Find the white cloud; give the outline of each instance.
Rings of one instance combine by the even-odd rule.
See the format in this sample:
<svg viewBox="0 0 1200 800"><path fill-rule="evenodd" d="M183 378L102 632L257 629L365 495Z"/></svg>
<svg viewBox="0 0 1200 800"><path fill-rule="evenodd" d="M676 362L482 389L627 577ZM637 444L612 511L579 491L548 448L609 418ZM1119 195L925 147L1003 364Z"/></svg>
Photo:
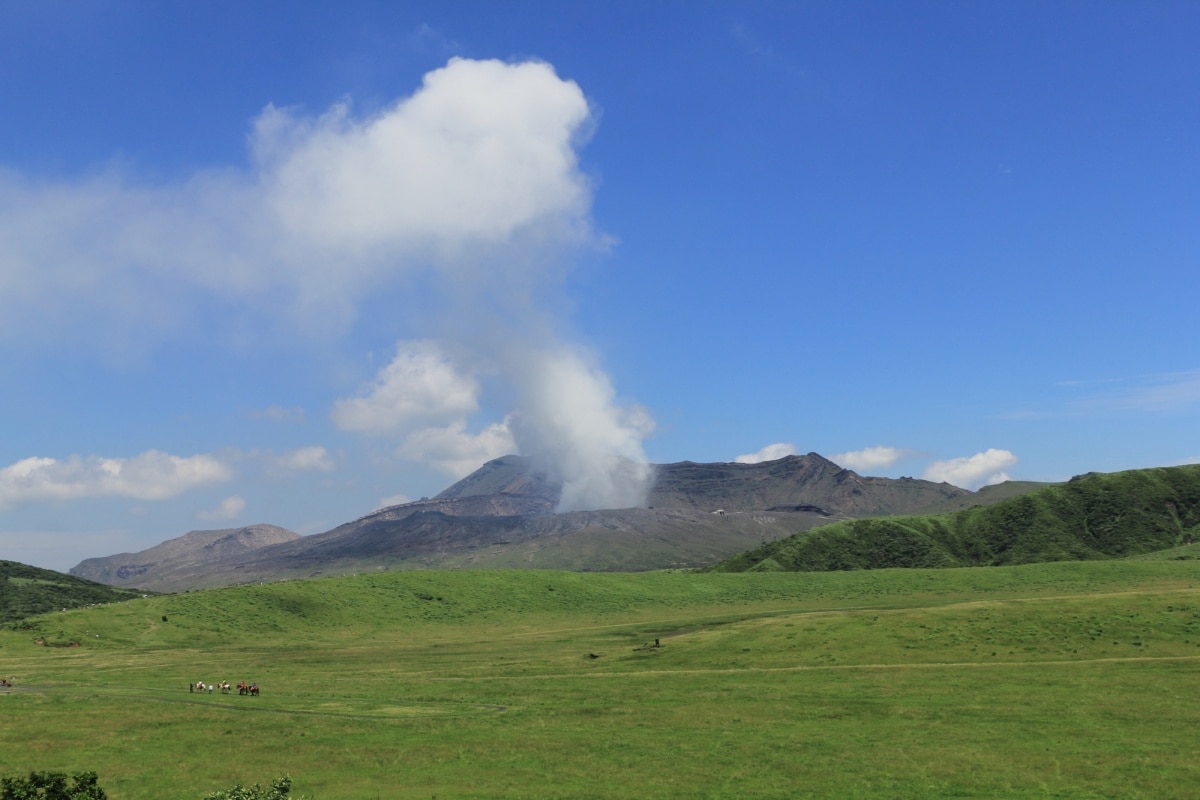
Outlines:
<svg viewBox="0 0 1200 800"><path fill-rule="evenodd" d="M734 463L753 464L780 459L797 453L796 445L789 443L776 443L765 446L756 453L740 455L734 458Z"/></svg>
<svg viewBox="0 0 1200 800"><path fill-rule="evenodd" d="M418 430L409 435L396 452L402 458L427 464L457 479L468 475L487 461L516 452L517 448L506 421L490 425L477 434L468 433L466 420L457 420L444 427L431 427Z"/></svg>
<svg viewBox="0 0 1200 800"><path fill-rule="evenodd" d="M28 458L0 470L0 509L31 502L64 501L95 497L116 496L147 500L167 499L199 486L228 481L234 476L231 468L213 455L177 456L151 450L131 458L111 458L71 456L63 460L41 457Z"/></svg>
<svg viewBox="0 0 1200 800"><path fill-rule="evenodd" d="M989 449L971 456L935 462L929 465L922 476L927 480L948 483L972 490L1011 479L1005 470L1018 463L1018 457L1010 451L998 449Z"/></svg>
<svg viewBox="0 0 1200 800"><path fill-rule="evenodd" d="M547 64L451 59L447 67L428 73L419 92L375 118L356 121L345 104L336 106L316 121L295 118L290 112L269 107L256 122L254 140L255 156L263 167L269 205L286 229L307 242L355 253L379 247L409 251L457 250L470 241L501 242L532 223L578 219L590 205L590 188L575 167L574 139L591 113L578 85L558 78Z"/></svg>
<svg viewBox="0 0 1200 800"><path fill-rule="evenodd" d="M246 502L242 497L234 495L227 498L222 501L217 508L206 512L197 513L197 518L203 520L228 520L236 518L245 510Z"/></svg>
<svg viewBox="0 0 1200 800"><path fill-rule="evenodd" d="M591 185L578 168L575 150L590 125L590 108L577 84L560 79L547 63L454 60L427 75L418 91L373 116L356 117L344 103L315 118L269 105L255 121L250 139L251 166L209 170L175 184L143 186L127 171L115 169L72 182L37 180L0 168L0 343L19 345L72 340L116 352L147 346L217 308L268 327L283 318L323 333L349 324L358 299L419 270L433 269L449 276L504 274L517 282L547 265L544 258L494 258L497 251L574 246L594 240L590 224Z"/></svg>
<svg viewBox="0 0 1200 800"><path fill-rule="evenodd" d="M334 459L323 446L308 446L282 454L275 459L275 465L286 470L301 471L316 471L329 472L335 468Z"/></svg>
<svg viewBox="0 0 1200 800"><path fill-rule="evenodd" d="M478 410L479 383L474 376L462 371L446 357L440 344L432 341L399 342L396 356L391 363L379 372L365 396L336 401L330 415L336 426L343 430L376 434L404 433L421 426L446 423L468 416Z"/></svg>
<svg viewBox="0 0 1200 800"><path fill-rule="evenodd" d="M841 453L830 456L830 460L845 468L857 471L868 471L886 468L908 455L907 451L899 448L884 446L866 447L861 450Z"/></svg>

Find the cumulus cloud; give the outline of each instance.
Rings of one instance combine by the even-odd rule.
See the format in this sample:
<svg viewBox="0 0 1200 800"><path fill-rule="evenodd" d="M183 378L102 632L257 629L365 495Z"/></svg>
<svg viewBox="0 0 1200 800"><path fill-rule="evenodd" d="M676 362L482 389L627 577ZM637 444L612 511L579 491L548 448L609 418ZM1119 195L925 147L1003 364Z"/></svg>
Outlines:
<svg viewBox="0 0 1200 800"><path fill-rule="evenodd" d="M466 373L448 359L439 343L432 341L399 342L395 358L379 372L364 396L338 400L331 411L331 420L342 430L372 433L403 433L424 425L450 422L468 416L478 410L480 386L475 376Z"/></svg>
<svg viewBox="0 0 1200 800"><path fill-rule="evenodd" d="M830 456L830 460L845 468L861 472L881 469L891 466L909 453L899 448L884 446L874 446L855 451L840 453Z"/></svg>
<svg viewBox="0 0 1200 800"><path fill-rule="evenodd" d="M236 518L245 510L246 502L242 497L234 495L225 499L219 504L217 508L209 511L198 513L197 518L203 520L228 520Z"/></svg>
<svg viewBox="0 0 1200 800"><path fill-rule="evenodd" d="M130 458L111 458L71 456L62 460L43 457L26 458L0 470L0 508L7 508L30 502L63 501L100 497L127 497L142 500L163 500L201 486L228 481L233 477L232 469L213 455L177 456L151 450Z"/></svg>
<svg viewBox="0 0 1200 800"><path fill-rule="evenodd" d="M934 462L928 466L923 475L926 480L949 483L964 488L973 490L983 486L1010 480L1009 475L1004 471L1018 463L1018 457L1010 451L999 449L989 449L975 455Z"/></svg>
<svg viewBox="0 0 1200 800"><path fill-rule="evenodd" d="M342 399L335 402L330 414L335 425L344 430L379 435L393 435L403 440L395 451L399 457L431 466L456 478L464 477L485 462L517 450L506 421L490 424L476 434L468 430L470 417L480 409L480 379L463 364L457 363L448 356L445 343L430 340L400 342L394 359L377 374L362 396Z"/></svg>
<svg viewBox="0 0 1200 800"><path fill-rule="evenodd" d="M775 443L766 446L755 453L739 455L734 459L734 463L752 464L775 460L797 454L796 445L789 443Z"/></svg>
<svg viewBox="0 0 1200 800"><path fill-rule="evenodd" d="M428 73L419 92L378 117L365 121L353 119L347 106L336 106L316 121L299 119L287 111L269 107L255 123L255 157L264 168L269 206L288 231L308 242L345 251L367 252L376 247L414 251L454 252L471 242L500 242L535 222L570 223L581 218L590 204L590 189L576 169L573 139L591 113L578 85L560 79L546 63L505 64L501 62L454 59L445 68Z"/></svg>
<svg viewBox="0 0 1200 800"><path fill-rule="evenodd" d="M475 434L468 432L466 420L457 420L443 427L430 427L413 431L397 449L397 455L403 458L427 464L457 479L464 477L487 461L516 452L517 448L506 421L492 424Z"/></svg>
<svg viewBox="0 0 1200 800"><path fill-rule="evenodd" d="M279 317L328 330L329 325L347 325L363 295L420 270L469 271L480 268L480 255L534 241L540 247L572 246L590 240L590 183L577 166L575 147L588 131L591 115L581 89L545 63L454 60L427 75L416 93L371 116L357 117L345 102L314 118L269 105L254 122L250 138L251 164L211 170L172 185L140 185L135 177L116 168L72 182L41 181L0 169L0 344L71 337L115 349L169 334L204 306L234 309L250 319ZM539 269L544 262L528 258L505 261L508 271Z"/></svg>

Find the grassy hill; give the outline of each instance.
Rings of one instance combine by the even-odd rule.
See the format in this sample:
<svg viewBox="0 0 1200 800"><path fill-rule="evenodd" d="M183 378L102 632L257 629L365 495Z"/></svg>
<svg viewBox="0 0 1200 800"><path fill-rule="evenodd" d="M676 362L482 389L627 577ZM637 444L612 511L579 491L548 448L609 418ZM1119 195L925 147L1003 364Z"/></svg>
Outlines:
<svg viewBox="0 0 1200 800"><path fill-rule="evenodd" d="M117 602L141 596L141 592L116 588L49 570L42 569L17 562L0 560L0 624L53 610L86 606L92 604Z"/></svg>
<svg viewBox="0 0 1200 800"><path fill-rule="evenodd" d="M866 519L840 522L764 545L715 565L713 571L812 571L870 569L901 567L989 566L1049 561L1117 558L1165 550L1200 538L1200 464L1105 474L1093 473L999 502L947 514Z"/></svg>
<svg viewBox="0 0 1200 800"><path fill-rule="evenodd" d="M192 799L233 783L264 783L289 772L296 793L322 800L386 798L905 798L1194 797L1196 763L1179 735L1200 723L1200 708L1187 701L1200 687L1200 564L1186 560L1109 560L976 569L898 570L818 573L703 574L679 571L632 574L522 571L384 573L158 596L32 618L0 632L0 673L15 678L16 689L0 690L0 737L5 743L0 775L96 769L111 800ZM188 693L188 682L257 680L261 697ZM77 648L38 647L33 640L80 642Z"/></svg>

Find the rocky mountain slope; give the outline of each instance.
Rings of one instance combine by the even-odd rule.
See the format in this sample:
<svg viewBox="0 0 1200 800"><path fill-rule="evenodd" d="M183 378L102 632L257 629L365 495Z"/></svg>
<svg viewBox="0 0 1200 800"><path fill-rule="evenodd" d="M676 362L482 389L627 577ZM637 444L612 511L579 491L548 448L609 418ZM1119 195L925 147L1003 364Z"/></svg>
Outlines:
<svg viewBox="0 0 1200 800"><path fill-rule="evenodd" d="M986 494L921 480L862 477L812 453L758 464L705 464L685 462L657 466L647 507L554 514L562 487L526 458L511 455L490 462L435 497L386 508L320 534L241 548L218 548L216 543L227 542L230 531L195 532L142 553L84 561L71 573L117 585L171 591L291 577L308 577L377 569L488 567L594 570L639 570L706 565L767 542L834 521L874 515L921 513L954 509L991 501Z"/></svg>
<svg viewBox="0 0 1200 800"><path fill-rule="evenodd" d="M170 583L172 574L187 574L206 569L207 565L237 559L254 550L299 539L299 534L274 525L258 524L239 528L215 530L196 530L138 553L125 553L104 557L87 559L69 570L70 575L109 585L143 589Z"/></svg>

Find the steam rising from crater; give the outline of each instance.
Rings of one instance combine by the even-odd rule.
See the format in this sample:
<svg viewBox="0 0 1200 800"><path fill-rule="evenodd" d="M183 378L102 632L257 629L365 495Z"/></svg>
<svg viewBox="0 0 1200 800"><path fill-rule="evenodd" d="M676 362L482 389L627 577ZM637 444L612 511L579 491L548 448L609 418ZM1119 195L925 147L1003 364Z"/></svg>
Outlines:
<svg viewBox="0 0 1200 800"><path fill-rule="evenodd" d="M609 378L578 351L563 347L553 351L529 353L522 369L514 374L522 394L518 410L510 420L514 438L523 453L529 454L551 476L564 482L558 510L565 511L644 506L652 475L640 443L653 431L653 422L643 408L618 406Z"/></svg>

